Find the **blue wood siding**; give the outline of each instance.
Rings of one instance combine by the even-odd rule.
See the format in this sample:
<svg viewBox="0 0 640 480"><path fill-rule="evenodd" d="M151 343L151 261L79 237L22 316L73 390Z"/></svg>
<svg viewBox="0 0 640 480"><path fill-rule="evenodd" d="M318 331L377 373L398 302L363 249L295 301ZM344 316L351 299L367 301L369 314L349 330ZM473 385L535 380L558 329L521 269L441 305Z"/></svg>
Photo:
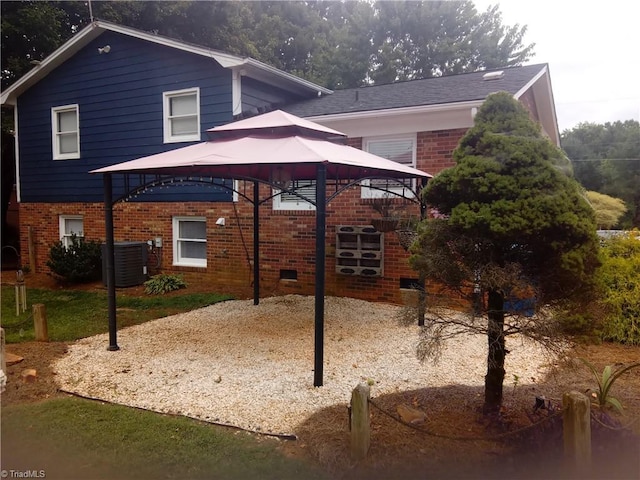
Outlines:
<svg viewBox="0 0 640 480"><path fill-rule="evenodd" d="M257 113L263 109L271 110L285 104L302 100L305 98L293 94L284 90L258 81L248 77L242 77L241 98L243 113Z"/></svg>
<svg viewBox="0 0 640 480"><path fill-rule="evenodd" d="M201 139L206 140L206 129L232 121L231 71L221 67L212 59L161 46L112 32L107 31L18 98L18 120L21 194L23 202L94 202L103 200L102 176L88 174L90 170L185 146L190 143L163 144L163 92L196 87L200 87ZM78 103L80 123L80 158L71 160L53 160L52 143L51 107ZM168 190L144 199L175 201L177 196L183 201L204 201L231 200L230 193L195 187L167 194ZM108 44L112 47L110 53L99 55L97 49Z"/></svg>

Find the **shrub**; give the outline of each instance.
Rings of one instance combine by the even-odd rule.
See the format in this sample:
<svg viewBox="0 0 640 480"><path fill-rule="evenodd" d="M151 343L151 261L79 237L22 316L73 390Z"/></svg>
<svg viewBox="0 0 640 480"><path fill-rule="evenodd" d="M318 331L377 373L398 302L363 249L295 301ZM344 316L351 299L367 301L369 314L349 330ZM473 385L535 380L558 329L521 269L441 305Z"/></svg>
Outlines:
<svg viewBox="0 0 640 480"><path fill-rule="evenodd" d="M72 283L84 283L94 281L100 278L102 273L101 250L101 243L98 241L87 240L72 233L71 240L71 244L67 247L60 241L52 245L49 254L47 265L56 277Z"/></svg>
<svg viewBox="0 0 640 480"><path fill-rule="evenodd" d="M187 285L184 281L181 276L177 275L163 274L159 274L152 277L144 283L145 289L145 293L151 295L156 294L162 294L177 290L182 288L186 288Z"/></svg>
<svg viewBox="0 0 640 480"><path fill-rule="evenodd" d="M598 272L598 278L602 294L602 302L606 309L604 320L602 337L604 339L632 345L640 345L640 239L638 239L639 232L636 230L624 235L614 237L605 241L601 250L602 264Z"/></svg>

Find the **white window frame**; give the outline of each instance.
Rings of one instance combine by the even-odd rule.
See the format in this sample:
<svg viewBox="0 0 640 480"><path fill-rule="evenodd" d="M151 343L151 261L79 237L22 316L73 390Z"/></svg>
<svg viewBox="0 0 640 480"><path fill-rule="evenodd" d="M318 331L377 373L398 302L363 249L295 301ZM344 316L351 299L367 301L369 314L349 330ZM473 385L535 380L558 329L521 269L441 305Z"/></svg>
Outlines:
<svg viewBox="0 0 640 480"><path fill-rule="evenodd" d="M60 240L67 249L71 246L71 238L72 234L76 234L76 236L80 238L84 238L84 220L82 215L59 215L59 228ZM67 230L67 220L80 220L83 222L82 231L78 232L70 231Z"/></svg>
<svg viewBox="0 0 640 480"><path fill-rule="evenodd" d="M80 158L80 140L79 117L79 104L71 104L63 106L52 107L51 111L52 127L52 151L54 160L76 159ZM59 131L59 113L75 112L76 116L76 125L75 130L71 130L63 132ZM76 152L62 153L60 149L61 147L60 136L74 134L76 135Z"/></svg>
<svg viewBox="0 0 640 480"><path fill-rule="evenodd" d="M361 183L361 198L385 198L383 197L399 198L403 197L408 198L414 198L415 180L412 180L412 187L410 188L398 185L397 187L388 187L388 191L394 193L390 193L380 190L369 188L370 180L363 180ZM398 140L411 140L413 145L412 152L412 161L410 166L416 168L417 142L417 132L411 134L393 135L383 136L367 137L363 138L363 150L371 153L371 144L379 142ZM401 196L394 195L396 193Z"/></svg>
<svg viewBox="0 0 640 480"><path fill-rule="evenodd" d="M273 189L273 211L315 211L317 206L295 195L286 193L281 193L283 190ZM309 181L303 180L300 182L305 186L300 189L300 193L304 195L304 189L313 187L313 198L315 202L315 195L316 181L314 180L310 181L312 185L306 186Z"/></svg>
<svg viewBox="0 0 640 480"><path fill-rule="evenodd" d="M189 257L182 257L180 253L180 242L185 241L203 243L207 244L206 233L206 217L184 216L173 217L173 265L176 266L201 267L207 267L207 261L206 254L207 250L205 247L205 259L200 259ZM200 239L180 238L179 233L179 227L181 221L203 222L205 225L205 239Z"/></svg>
<svg viewBox="0 0 640 480"><path fill-rule="evenodd" d="M200 90L197 86L193 88L163 92L163 117L164 143L174 143L194 141L200 141L201 137L200 114ZM190 96L195 94L196 100L196 112L187 115L183 115L182 118L196 116L197 128L197 132L193 134L177 135L172 135L172 120L178 117L170 115L170 99L181 96Z"/></svg>

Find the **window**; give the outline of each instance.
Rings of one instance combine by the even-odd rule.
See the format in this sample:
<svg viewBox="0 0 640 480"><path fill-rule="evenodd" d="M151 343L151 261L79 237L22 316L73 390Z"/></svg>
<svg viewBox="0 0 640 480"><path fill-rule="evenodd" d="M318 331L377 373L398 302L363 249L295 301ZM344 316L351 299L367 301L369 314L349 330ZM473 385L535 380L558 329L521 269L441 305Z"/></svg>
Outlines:
<svg viewBox="0 0 640 480"><path fill-rule="evenodd" d="M194 88L185 90L166 92L163 93L164 140L165 143L170 143L192 141L200 141L200 112L199 89Z"/></svg>
<svg viewBox="0 0 640 480"><path fill-rule="evenodd" d="M60 237L61 241L66 248L71 247L71 238L74 233L78 237L84 237L83 216L61 215L59 218L59 223Z"/></svg>
<svg viewBox="0 0 640 480"><path fill-rule="evenodd" d="M77 104L52 108L52 142L53 158L57 160L72 159L80 158L79 127L79 108Z"/></svg>
<svg viewBox="0 0 640 480"><path fill-rule="evenodd" d="M416 134L411 135L386 137L373 137L368 139L364 139L363 146L364 150L375 155L391 160L410 167L415 167L416 163ZM412 192L415 181L406 179L402 179L395 181L373 179L362 182L362 198L378 198L390 195L380 189L388 190L409 198L414 196ZM368 186L377 187L377 190Z"/></svg>
<svg viewBox="0 0 640 480"><path fill-rule="evenodd" d="M206 253L207 249L206 236L206 219L202 217L174 217L173 222L173 251L174 265L182 266L207 267Z"/></svg>
<svg viewBox="0 0 640 480"><path fill-rule="evenodd" d="M313 211L316 209L315 205L291 193L285 192L274 197L273 202L273 210L292 210ZM294 190L299 194L315 202L316 194L316 182L312 180L305 181L294 181L290 190ZM280 190L273 190L274 195L275 195L281 192Z"/></svg>

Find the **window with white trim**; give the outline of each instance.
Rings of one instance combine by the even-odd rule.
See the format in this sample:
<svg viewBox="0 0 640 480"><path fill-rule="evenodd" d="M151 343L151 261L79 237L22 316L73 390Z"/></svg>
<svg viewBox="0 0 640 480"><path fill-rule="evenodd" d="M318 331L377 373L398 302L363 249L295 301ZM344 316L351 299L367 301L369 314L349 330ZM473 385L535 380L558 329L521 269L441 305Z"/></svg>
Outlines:
<svg viewBox="0 0 640 480"><path fill-rule="evenodd" d="M84 237L84 233L83 216L77 215L59 215L59 225L60 239L66 249L72 245L72 234L80 238Z"/></svg>
<svg viewBox="0 0 640 480"><path fill-rule="evenodd" d="M273 199L273 210L288 210L311 211L315 211L316 209L315 205L307 201L292 193L286 192L280 193L281 190L274 189L272 194L276 195ZM316 196L316 180L306 180L304 181L294 181L290 189L303 196L315 202Z"/></svg>
<svg viewBox="0 0 640 480"><path fill-rule="evenodd" d="M416 163L416 134L409 135L377 137L372 137L363 139L363 149L368 152L373 154L399 163L411 167L415 167ZM370 179L362 182L361 198L379 198L391 195L383 190L394 192L408 198L412 198L415 180L405 179L393 180L379 179ZM378 188L369 188L370 186Z"/></svg>
<svg viewBox="0 0 640 480"><path fill-rule="evenodd" d="M79 119L79 106L76 104L51 108L52 122L52 148L54 160L75 159L80 158Z"/></svg>
<svg viewBox="0 0 640 480"><path fill-rule="evenodd" d="M207 267L207 262L206 254L207 252L206 219L203 217L173 217L173 265L180 266Z"/></svg>
<svg viewBox="0 0 640 480"><path fill-rule="evenodd" d="M199 141L201 136L200 131L200 111L199 88L192 88L183 90L163 92L164 143L171 143L193 141Z"/></svg>

